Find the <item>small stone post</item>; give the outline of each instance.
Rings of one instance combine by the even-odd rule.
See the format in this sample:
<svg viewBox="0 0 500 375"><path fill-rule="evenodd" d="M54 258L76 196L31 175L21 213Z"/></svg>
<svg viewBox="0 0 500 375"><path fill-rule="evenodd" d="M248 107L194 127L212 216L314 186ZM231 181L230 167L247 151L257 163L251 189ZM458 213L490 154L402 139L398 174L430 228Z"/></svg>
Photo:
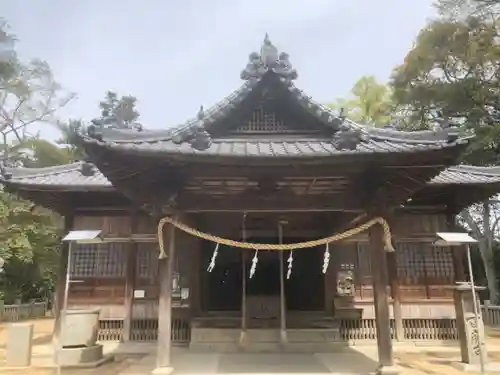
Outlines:
<svg viewBox="0 0 500 375"><path fill-rule="evenodd" d="M462 365L479 366L481 358L480 356L483 355L484 363L486 362L486 348L484 344L484 326L481 314L479 317L479 328L477 325L474 310L472 289L470 283L457 283L454 289L454 301L456 312L457 327L460 345ZM476 291L486 289L483 287L475 287ZM480 305L477 310L480 312ZM479 301L479 297L476 299Z"/></svg>
<svg viewBox="0 0 500 375"><path fill-rule="evenodd" d="M6 361L7 366L12 367L26 367L30 366L31 362L32 349L33 327L33 323L18 323L9 325L7 346Z"/></svg>

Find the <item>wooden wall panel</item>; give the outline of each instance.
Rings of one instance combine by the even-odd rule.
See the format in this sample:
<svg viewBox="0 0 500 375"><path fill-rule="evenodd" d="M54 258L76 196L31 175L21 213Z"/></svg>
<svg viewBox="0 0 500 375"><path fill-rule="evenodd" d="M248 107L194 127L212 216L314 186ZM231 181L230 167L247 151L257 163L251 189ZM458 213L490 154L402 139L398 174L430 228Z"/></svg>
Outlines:
<svg viewBox="0 0 500 375"><path fill-rule="evenodd" d="M103 236L122 236L126 237L130 235L130 216L127 215L123 216L91 216L77 215L75 218L75 224L74 226L76 230L101 230Z"/></svg>
<svg viewBox="0 0 500 375"><path fill-rule="evenodd" d="M420 302L408 303L402 303L401 307L403 320L412 318L415 319L422 318L420 319L433 318L437 319L444 318L455 318L455 309L452 302L436 302L428 301L430 302L418 301ZM363 309L363 313L362 317L366 319L371 319L375 318L374 305L367 303L358 303L354 305L357 308ZM390 315L393 319L393 314L392 305L390 305Z"/></svg>
<svg viewBox="0 0 500 375"><path fill-rule="evenodd" d="M435 236L435 233L439 231L446 231L447 229L446 215L442 214L438 215L402 214L393 218L390 221L391 230L394 236L400 238L406 238L426 236Z"/></svg>

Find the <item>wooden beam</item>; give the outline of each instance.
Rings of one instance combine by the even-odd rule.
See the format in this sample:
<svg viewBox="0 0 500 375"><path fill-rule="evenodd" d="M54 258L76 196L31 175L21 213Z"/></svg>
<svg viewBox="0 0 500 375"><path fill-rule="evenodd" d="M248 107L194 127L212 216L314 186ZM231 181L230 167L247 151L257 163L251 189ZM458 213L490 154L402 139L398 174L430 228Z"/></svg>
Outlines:
<svg viewBox="0 0 500 375"><path fill-rule="evenodd" d="M307 211L309 212L332 211L363 211L364 207L360 205L360 202L353 196L346 198L341 195L334 194L317 197L312 197L288 194L279 194L255 195L240 194L229 197L225 196L217 197L192 194L182 194L177 201L177 209L188 212L279 212Z"/></svg>
<svg viewBox="0 0 500 375"><path fill-rule="evenodd" d="M138 244L133 242L126 245L127 256L126 259L125 289L124 316L123 341L126 342L131 340L132 330L134 295L136 276L137 248L138 248ZM133 210L130 214L130 233L136 233L138 224L137 212Z"/></svg>
<svg viewBox="0 0 500 375"><path fill-rule="evenodd" d="M171 357L171 343L172 305L172 277L174 264L175 250L175 227L169 225L168 240L168 249L166 249L167 257L158 261L159 277L160 290L159 295L159 303L157 353L156 369L152 373L164 374L173 372Z"/></svg>
<svg viewBox="0 0 500 375"><path fill-rule="evenodd" d="M54 306L55 318L53 337L54 343L59 341L61 312L63 307L64 294L66 279L66 274L69 270L70 265L67 262L68 259L69 243L65 241L61 245L61 252L59 256L59 263ZM64 220L64 234L72 230L74 223L74 217L72 213L66 213Z"/></svg>
<svg viewBox="0 0 500 375"><path fill-rule="evenodd" d="M395 321L395 336L396 340L400 341L404 340L404 330L402 314L401 295L399 282L397 272L397 261L396 252L387 252L387 264L390 283L393 310L393 314Z"/></svg>
<svg viewBox="0 0 500 375"><path fill-rule="evenodd" d="M383 228L379 225L373 225L369 231L369 236L371 251L371 262L373 286L374 305L376 322L376 328L379 366L378 373L383 374L394 366L394 362L390 324L389 303L387 290L388 280L386 254L384 240L384 233Z"/></svg>

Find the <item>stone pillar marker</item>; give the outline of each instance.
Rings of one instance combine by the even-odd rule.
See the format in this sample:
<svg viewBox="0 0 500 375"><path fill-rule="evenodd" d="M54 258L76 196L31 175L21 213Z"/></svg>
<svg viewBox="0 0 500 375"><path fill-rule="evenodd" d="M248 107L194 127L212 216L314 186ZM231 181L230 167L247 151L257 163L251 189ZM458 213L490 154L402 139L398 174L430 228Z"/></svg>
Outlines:
<svg viewBox="0 0 500 375"><path fill-rule="evenodd" d="M7 367L26 367L30 366L31 362L32 349L33 327L33 323L16 323L9 326L7 347L6 360Z"/></svg>
<svg viewBox="0 0 500 375"><path fill-rule="evenodd" d="M457 363L457 367L465 371L469 371L479 368L481 361L481 354L483 357L483 363L486 363L486 348L484 342L484 326L482 316L479 316L479 327L476 323L476 319L474 311L473 295L470 283L461 282L456 284L454 291L454 303L456 311L457 328L459 339L461 355L461 363ZM484 287L475 287L476 292L485 289ZM477 311L481 311L479 305ZM479 297L476 299L479 301Z"/></svg>

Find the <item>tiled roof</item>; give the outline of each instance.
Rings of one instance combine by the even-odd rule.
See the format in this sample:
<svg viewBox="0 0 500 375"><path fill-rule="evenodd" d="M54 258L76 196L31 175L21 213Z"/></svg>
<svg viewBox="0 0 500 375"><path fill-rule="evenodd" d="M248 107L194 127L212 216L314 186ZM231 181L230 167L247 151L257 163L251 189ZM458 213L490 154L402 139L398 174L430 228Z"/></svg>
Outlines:
<svg viewBox="0 0 500 375"><path fill-rule="evenodd" d="M83 175L82 171L83 161L71 164L45 168L30 168L6 169L3 176L0 180L7 184L21 186L28 188L40 188L60 190L78 190L82 191L93 190L107 190L114 189L112 185L108 180L97 168L93 167L92 174ZM498 184L500 187L500 167L484 167L462 166L451 167L444 171L428 183L432 186L457 185L485 185Z"/></svg>
<svg viewBox="0 0 500 375"><path fill-rule="evenodd" d="M125 150L133 153L164 154L162 153L177 154L242 157L315 157L351 154L389 153L398 152L413 152L440 149L451 145L447 140L430 141L416 139L404 140L372 139L361 143L353 150L346 149L342 150L337 149L330 139L302 139L281 137L262 140L237 138L231 139L216 139L212 141L209 147L204 150L197 150L186 143L178 144L171 140L166 139L160 140L143 139L141 136L131 141L112 140L106 143L107 147L118 150Z"/></svg>
<svg viewBox="0 0 500 375"><path fill-rule="evenodd" d="M127 152L146 153L156 153L199 154L223 156L292 156L335 155L350 153L404 152L423 151L429 149L453 147L467 142L470 137L459 139L458 130L444 125L436 131L431 130L412 132L369 127L352 122L330 108L315 101L292 82L298 75L291 66L286 53L279 54L276 48L266 37L260 53L253 53L241 76L245 81L242 86L208 110L200 110L197 117L182 124L163 130L123 129L106 128L103 124L89 126L89 136L82 136L84 144ZM243 104L262 92L271 92L271 96L284 98L294 107L301 108L331 133L329 139L305 140L292 142L272 141L266 135L260 142L262 151L245 152L244 149L259 149L258 143L221 139L213 139L210 133L214 126L240 110ZM113 119L106 119L107 125L113 125Z"/></svg>
<svg viewBox="0 0 500 375"><path fill-rule="evenodd" d="M430 184L435 185L460 184L500 184L500 167L479 167L473 166L461 165L459 166L451 167L444 171L433 179L431 180Z"/></svg>
<svg viewBox="0 0 500 375"><path fill-rule="evenodd" d="M84 162L77 162L71 164L42 168L5 168L1 181L5 183L34 188L38 187L48 189L53 187L57 190L105 190L114 189L112 185L108 180L95 166L91 165L91 174L84 172Z"/></svg>

